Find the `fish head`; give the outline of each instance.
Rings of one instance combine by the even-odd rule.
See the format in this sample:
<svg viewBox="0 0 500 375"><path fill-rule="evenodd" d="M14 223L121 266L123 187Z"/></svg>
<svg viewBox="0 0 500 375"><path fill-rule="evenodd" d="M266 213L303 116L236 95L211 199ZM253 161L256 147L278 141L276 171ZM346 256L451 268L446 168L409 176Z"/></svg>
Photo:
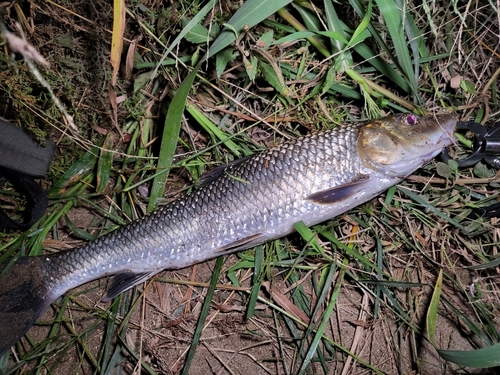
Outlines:
<svg viewBox="0 0 500 375"><path fill-rule="evenodd" d="M454 132L458 118L453 115L439 115L419 116L412 114L399 114L370 122L360 129L357 146L359 155L364 166L383 174L392 177L404 178L439 154L443 148L455 143Z"/></svg>

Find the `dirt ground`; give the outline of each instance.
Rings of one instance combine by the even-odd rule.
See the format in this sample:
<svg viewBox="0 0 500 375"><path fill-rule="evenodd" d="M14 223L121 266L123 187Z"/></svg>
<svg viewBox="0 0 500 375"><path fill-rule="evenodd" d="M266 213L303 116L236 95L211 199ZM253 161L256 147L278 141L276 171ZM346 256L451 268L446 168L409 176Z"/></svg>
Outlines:
<svg viewBox="0 0 500 375"><path fill-rule="evenodd" d="M101 280L82 286L51 307L27 334L34 344L46 338L60 309L64 309L57 338L51 345L55 350L47 357L44 373L58 375L99 373L95 365L103 354L116 357L124 374L148 373L145 369L140 370L138 363L144 363L158 374L176 374L181 371L214 266L215 260L177 271L166 271L158 275L159 281L148 281L145 286L124 294L114 308L101 301L107 285L107 280ZM25 16L23 26L28 40L50 61L54 74L51 81L55 92L68 107L75 110L75 121L89 123L80 136L93 142L99 139L101 131L115 131L114 116L123 122L135 107L119 106L114 115L107 93L110 75L109 56L112 22L112 2L99 0L91 1L50 1L32 0L1 4L9 27ZM318 361L309 367L306 373L351 374L376 373L346 354L343 347L384 374L426 374L497 373L489 370L462 369L441 359L436 351L426 339L405 326L388 306L393 302L384 300L375 318L374 296L347 277L343 282L335 309L324 333L332 342L325 346L327 370ZM242 282L240 289L232 287L226 276L221 276L203 335L192 364L190 374L239 374L243 375L295 373L300 360L296 345L302 332L292 332L288 323L267 304L259 301L253 318L245 320L246 305L251 284L251 274L237 275ZM400 297L414 313L411 323L425 332L425 316L437 276L432 270L406 267L417 256L403 247L388 255L392 273L418 283L425 279L427 286L399 290ZM441 349L473 350L473 334L458 320L453 312L443 307L438 320L437 343ZM22 111L4 111L3 116L33 125L33 118L44 119L44 123L58 122L58 112L50 105L41 102L43 89L32 81L33 89L26 98ZM69 219L78 228L90 229L99 215L88 206L78 206L70 211ZM73 147L81 147L67 140L59 130L46 125L44 135L60 142L57 163L68 157L67 165L75 161L69 150ZM289 305L288 301L279 300L279 295L287 296L288 290L283 273L274 269L272 276L273 303L282 309ZM82 240L73 235L65 220L60 220L58 242L63 247L74 247ZM143 9L160 9L161 1L149 0L129 4L143 22L149 22L151 15ZM458 290L446 284L443 293L467 315L473 311ZM129 41L138 37L143 31L130 19L125 33ZM470 285L479 272L460 270L461 285ZM313 302L317 298L310 278L304 278L302 286ZM23 367L20 373L31 373L38 363L37 358ZM285 240L298 249L303 245L296 235ZM239 260L235 254L225 260L224 271ZM29 82L16 82L14 90L25 90ZM116 342L133 350L113 351ZM109 207L109 202L103 197L96 203L103 208ZM133 79L121 77L123 86L133 85ZM260 292L262 299L269 299L271 293L263 288ZM13 71L4 74L3 79L16 80ZM498 330L498 316L494 310L492 320ZM163 114L163 110L157 109L155 121ZM301 355L305 356L308 345L304 343ZM116 373L111 369L101 369L103 373ZM131 351L141 354L139 358L132 357ZM50 172L59 176L62 170ZM143 289L145 293L137 299Z"/></svg>
<svg viewBox="0 0 500 375"><path fill-rule="evenodd" d="M256 314L248 321L244 320L245 304L240 294L221 289L217 291L212 302L212 309L189 374L281 374L292 371L297 353L295 346L291 345L294 339L284 322L276 320L272 310L264 304L258 304ZM392 312L382 308L377 318L373 318L373 299L368 294L349 284L345 284L340 294L336 309L324 334L385 374L452 374L463 373L458 367L443 361L432 346L423 338L402 327ZM172 374L180 371L194 331L197 317L204 299L205 288L170 285L162 282L148 283L147 291L133 312L126 332L121 332L120 337L143 356L139 358L160 374ZM88 351L97 358L102 350L102 343L106 330L106 323L101 317L88 313L108 306L101 301L106 287L106 280L101 280L74 290L71 295L81 295L68 304L66 315L71 317L72 326L61 329L60 336L52 345L56 346L75 339L74 335L68 337L68 332L85 332L85 340ZM62 352L54 353L46 365L49 369L54 366L53 374L91 374L95 372L76 345ZM473 349L466 330L457 329L457 322L451 313L439 317L437 342L441 349L460 350L469 350ZM349 360L341 350L333 350L328 361L328 374L360 374L373 372ZM158 276L162 279L192 280L193 273L198 281L207 283L212 273L214 260L179 271L166 271ZM415 323L423 328L425 312L431 292L431 288L420 288L412 293L420 307L414 319ZM48 328L37 326L29 330L32 340L37 341L46 337ZM124 353L126 373L136 373L138 364ZM55 311L49 311L41 318L41 323L54 319ZM467 373L494 374L494 371L468 369ZM320 364L311 367L308 373L323 373ZM234 263L234 256L228 256L225 268ZM227 280L221 280L221 284L227 284ZM420 368L414 367L418 361Z"/></svg>

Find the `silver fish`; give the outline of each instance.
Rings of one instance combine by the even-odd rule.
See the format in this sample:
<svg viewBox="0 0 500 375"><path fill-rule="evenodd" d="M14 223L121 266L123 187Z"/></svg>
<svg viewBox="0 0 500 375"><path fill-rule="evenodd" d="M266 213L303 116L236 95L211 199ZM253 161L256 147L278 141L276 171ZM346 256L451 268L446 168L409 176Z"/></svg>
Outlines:
<svg viewBox="0 0 500 375"><path fill-rule="evenodd" d="M294 223L301 221L310 226L332 218L372 199L422 166L454 141L453 134L457 119L451 115L417 117L411 113L389 117L363 124L351 124L289 141L268 150L227 166L213 175L196 191L161 208L151 215L123 227L81 247L52 255L19 258L8 272L0 277L0 356L21 338L53 301L71 289L93 280L107 276L112 276L104 301L107 301L165 269L178 269L209 259L242 250L293 232Z"/></svg>

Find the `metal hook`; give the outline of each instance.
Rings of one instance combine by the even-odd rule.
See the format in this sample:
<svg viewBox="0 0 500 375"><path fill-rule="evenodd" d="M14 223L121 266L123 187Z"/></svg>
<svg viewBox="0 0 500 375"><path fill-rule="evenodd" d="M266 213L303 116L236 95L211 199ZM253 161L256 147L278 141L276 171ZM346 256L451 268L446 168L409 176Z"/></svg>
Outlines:
<svg viewBox="0 0 500 375"><path fill-rule="evenodd" d="M457 123L456 130L466 130L474 132L474 138L472 152L469 156L463 159L455 160L458 164L458 166L463 168L472 166L483 160L495 168L500 170L500 122L494 124L492 128L488 130L481 124L473 121L459 121ZM444 148L442 155L443 161L447 162L448 160L452 159L449 155L448 150Z"/></svg>
<svg viewBox="0 0 500 375"><path fill-rule="evenodd" d="M500 170L500 122L496 122L492 127L485 136L484 156L484 160L489 164L495 168Z"/></svg>

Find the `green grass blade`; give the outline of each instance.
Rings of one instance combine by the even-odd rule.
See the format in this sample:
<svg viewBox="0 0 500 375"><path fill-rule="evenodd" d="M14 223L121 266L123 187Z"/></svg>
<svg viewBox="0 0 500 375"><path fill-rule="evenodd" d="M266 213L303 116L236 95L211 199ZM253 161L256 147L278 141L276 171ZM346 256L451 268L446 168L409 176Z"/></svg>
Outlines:
<svg viewBox="0 0 500 375"><path fill-rule="evenodd" d="M110 178L113 161L113 153L111 152L113 147L113 134L109 132L105 139L102 147L100 151L100 156L97 163L97 171L96 175L97 185L96 189L97 193L101 192L106 188Z"/></svg>
<svg viewBox="0 0 500 375"><path fill-rule="evenodd" d="M323 247L318 243L316 235L310 228L306 226L304 222L301 221L294 224L294 228L307 243L313 247L317 254L321 254L323 258L331 259L324 251Z"/></svg>
<svg viewBox="0 0 500 375"><path fill-rule="evenodd" d="M382 271L383 267L384 253L381 241L377 235L376 239L377 247L377 281L382 281L383 277L383 273ZM382 289L381 285L376 285L375 291L374 312L373 314L375 319L378 317L379 308L381 303L381 298L380 300Z"/></svg>
<svg viewBox="0 0 500 375"><path fill-rule="evenodd" d="M428 309L426 319L426 328L429 339L432 344L435 345L436 324L437 320L438 311L440 296L442 291L443 281L443 274L442 270L441 270L437 279L430 303Z"/></svg>
<svg viewBox="0 0 500 375"><path fill-rule="evenodd" d="M67 215L64 215L65 221L66 224L71 231L71 232L75 234L79 237L87 241L91 241L95 239L96 237L85 230L83 229L78 228L71 220Z"/></svg>
<svg viewBox="0 0 500 375"><path fill-rule="evenodd" d="M123 347L133 358L136 362L139 362L139 359L142 359L127 343L125 339L121 336L119 336L120 343L124 346ZM152 369L150 365L145 361L141 360L140 364L141 366L141 371L137 371L137 372L143 374L141 373L152 375L158 375L158 373ZM124 372L118 372L114 369L115 371L112 372L113 375L126 373Z"/></svg>
<svg viewBox="0 0 500 375"><path fill-rule="evenodd" d="M73 205L73 201L69 201L59 210L52 212L48 219L44 223L43 229L36 237L31 245L30 255L41 255L43 242L47 236L48 233L61 217L67 213Z"/></svg>
<svg viewBox="0 0 500 375"><path fill-rule="evenodd" d="M426 46L424 36L417 26L413 17L410 12L405 12L405 29L408 37L409 43L412 49L416 80L418 80L419 72L419 64L422 63L421 58L425 58L429 57L429 53ZM403 6L401 0L396 0L401 8L402 10Z"/></svg>
<svg viewBox="0 0 500 375"><path fill-rule="evenodd" d="M361 43L354 46L354 50L359 54L370 64L375 68L388 80L393 83L397 85L406 92L409 92L409 85L407 81L390 65L384 60L377 55L369 46L364 43Z"/></svg>
<svg viewBox="0 0 500 375"><path fill-rule="evenodd" d="M191 104L186 106L186 110L191 114L202 127L218 141L222 142L235 156L239 158L243 156L239 146L235 142L231 140L229 135L225 133L221 130L207 117L195 106Z"/></svg>
<svg viewBox="0 0 500 375"><path fill-rule="evenodd" d="M367 28L378 45L389 57L393 64L401 71L403 70L398 60L394 58L392 51L386 43L372 23L367 24ZM407 80L406 80L394 70L395 74L391 74L391 76L387 76L387 78L391 77L391 80L396 83L407 92L409 92L410 86ZM355 50L359 53L363 52L362 56L371 63L371 62L375 56L378 56L378 54L373 52L367 53L370 49L363 44L361 44L356 46ZM364 18L366 12L363 3L359 0L348 0L353 8L360 17ZM405 84L401 84L400 80L404 80ZM394 69L390 68L388 69L384 69L388 71ZM395 3L392 3L393 8ZM377 57L376 59L383 60ZM363 48L359 50L356 48Z"/></svg>
<svg viewBox="0 0 500 375"><path fill-rule="evenodd" d="M51 343L55 338L59 329L62 318L68 304L69 296L65 296L61 304L61 307L58 312L55 320L50 329L48 336L48 340L45 346L44 352L48 352ZM40 363L44 363L46 360L46 354L43 354L40 359ZM40 373L43 367L41 365L37 370L36 374Z"/></svg>
<svg viewBox="0 0 500 375"><path fill-rule="evenodd" d="M191 364L193 359L203 331L206 319L208 315L213 297L216 287L219 276L221 272L224 261L224 257L219 257L216 261L208 290L202 307L200 313L196 327L190 347L186 357L185 363L181 373L183 375L188 375L190 371Z"/></svg>
<svg viewBox="0 0 500 375"><path fill-rule="evenodd" d="M114 339L115 330L116 322L115 320L117 316L118 312L119 303L119 299L115 299L109 308L109 314L107 318L106 331L103 345L102 349L100 353L100 357L101 375L111 374L117 364L123 361L123 356L121 352L120 348L116 348L113 355L110 357L109 353L111 353L112 349L112 343Z"/></svg>
<svg viewBox="0 0 500 375"><path fill-rule="evenodd" d="M165 120L161 143L161 147L157 165L158 171L153 180L150 198L147 208L148 214L156 209L156 200L163 195L166 180L168 176L169 169L172 164L181 127L181 122L186 100L195 78L201 64L200 62L188 75L184 80L174 96L168 110Z"/></svg>
<svg viewBox="0 0 500 375"><path fill-rule="evenodd" d="M321 291L318 297L314 308L311 314L310 313L311 322L307 328L306 332L304 333L304 337L306 337L312 333L317 323L312 321L317 315L323 305L332 285L333 278L337 270L337 263L332 263L328 269L326 276L322 285ZM306 342L304 339L302 342L302 347ZM322 271L322 277L324 274Z"/></svg>
<svg viewBox="0 0 500 375"><path fill-rule="evenodd" d="M114 351L113 355L111 357L106 363L107 363L107 367L103 368L101 368L101 375L113 375L118 374L117 368L125 359L124 355L122 353L122 348L119 346L117 346Z"/></svg>
<svg viewBox="0 0 500 375"><path fill-rule="evenodd" d="M265 78L268 83L278 92L285 97L290 96L290 91L287 86L283 78L281 70L273 69L272 66L260 60L259 67L261 72Z"/></svg>
<svg viewBox="0 0 500 375"><path fill-rule="evenodd" d="M383 17L393 43L398 61L402 68L402 72L407 80L408 80L411 92L416 98L418 95L418 83L415 76L415 72L412 66L412 61L405 37L404 29L404 25L406 14L402 14L402 10L397 6L395 6L394 0L375 0L378 6L380 12Z"/></svg>
<svg viewBox="0 0 500 375"><path fill-rule="evenodd" d="M242 32L246 28L250 28L254 26L272 15L280 9L291 3L291 0L275 0L271 1L265 0L247 0L228 22L231 26L231 28L225 27L209 49L208 55L201 60L203 61L221 51L235 40L236 36L232 29L238 33Z"/></svg>
<svg viewBox="0 0 500 375"><path fill-rule="evenodd" d="M386 287L395 288L414 288L412 287L419 288L427 286L428 286L428 284L412 282L396 281L363 280L360 280L360 283Z"/></svg>
<svg viewBox="0 0 500 375"><path fill-rule="evenodd" d="M283 8L278 11L278 15L284 19L298 31L306 31L307 29L289 12ZM318 37L311 36L306 38L323 56L328 57L332 54ZM310 23L309 13L305 13L303 20L306 24ZM319 32L319 28L315 26L314 19L309 28L318 32ZM299 13L301 13L302 7L297 7Z"/></svg>
<svg viewBox="0 0 500 375"><path fill-rule="evenodd" d="M252 288L249 300L246 314L245 319L250 319L253 315L261 286L262 282L263 265L264 251L263 247L264 246L260 245L255 248L255 258L253 280L252 284Z"/></svg>
<svg viewBox="0 0 500 375"><path fill-rule="evenodd" d="M155 67L155 71L152 72L152 77L155 77L157 75L157 71L162 64L166 58L178 45L193 29L197 27L206 15L212 10L216 3L216 0L210 0L183 28L171 44L165 51L159 63ZM176 60L176 64L179 60Z"/></svg>
<svg viewBox="0 0 500 375"><path fill-rule="evenodd" d="M435 207L416 194L405 188L398 185L398 189L410 198L424 207L436 215L440 217L461 230L463 230L464 226L453 219L439 210Z"/></svg>
<svg viewBox="0 0 500 375"><path fill-rule="evenodd" d="M318 328L304 360L297 374L304 374L312 359L317 349L326 327L329 323L330 318L337 301L339 295L342 288L344 278L345 274L345 267L343 267L339 275L335 289L332 294L331 298L322 316L320 324ZM330 272L334 272L336 267L331 267Z"/></svg>
<svg viewBox="0 0 500 375"><path fill-rule="evenodd" d="M344 42L335 39L331 39L332 47L334 48L333 53L340 53L335 59L335 70L338 72L343 72L353 67L353 61L352 56L350 50L345 50L346 46ZM325 10L327 22L327 26L329 30L341 34L344 40L347 40L344 30L343 24L340 20L335 9L331 0L327 0L329 1L325 1Z"/></svg>
<svg viewBox="0 0 500 375"><path fill-rule="evenodd" d="M95 147L93 147L79 158L79 160L70 167L53 185L48 192L49 198L56 198L64 192L64 189L85 177L88 172L92 170L97 162L98 157L99 153L99 149L96 145Z"/></svg>
<svg viewBox="0 0 500 375"><path fill-rule="evenodd" d="M483 324L479 325L469 318L466 313L459 310L459 308L455 307L452 302L448 301L446 297L442 296L441 299L444 305L446 305L463 323L466 327L478 337L488 346L496 344L491 339L487 333L483 331Z"/></svg>
<svg viewBox="0 0 500 375"><path fill-rule="evenodd" d="M500 265L500 258L495 259L495 260L485 263L474 266L467 267L467 269L472 270L481 270L496 267L499 265Z"/></svg>
<svg viewBox="0 0 500 375"><path fill-rule="evenodd" d="M369 33L367 29L368 25L369 25L372 14L372 0L369 0L368 7L368 8L365 15L364 15L362 20L354 32L348 44L351 47L358 44L365 40Z"/></svg>
<svg viewBox="0 0 500 375"><path fill-rule="evenodd" d="M272 43L273 45L282 44L302 39L306 39L312 36L320 35L335 39L347 44L348 40L342 34L335 31L312 31L308 30L306 31L298 31L285 36L277 40Z"/></svg>
<svg viewBox="0 0 500 375"><path fill-rule="evenodd" d="M446 360L461 366L475 368L490 368L500 366L500 343L495 345L470 351L438 350L439 355Z"/></svg>
<svg viewBox="0 0 500 375"><path fill-rule="evenodd" d="M373 271L377 270L377 266L373 264L365 257L357 251L357 249L353 247L352 248L344 244L336 238L334 234L327 230L325 230L319 226L315 226L314 229L319 234L323 236L328 240L332 242L332 245L336 246L339 249L343 251L348 255L352 257L357 261L364 265L367 270Z"/></svg>

